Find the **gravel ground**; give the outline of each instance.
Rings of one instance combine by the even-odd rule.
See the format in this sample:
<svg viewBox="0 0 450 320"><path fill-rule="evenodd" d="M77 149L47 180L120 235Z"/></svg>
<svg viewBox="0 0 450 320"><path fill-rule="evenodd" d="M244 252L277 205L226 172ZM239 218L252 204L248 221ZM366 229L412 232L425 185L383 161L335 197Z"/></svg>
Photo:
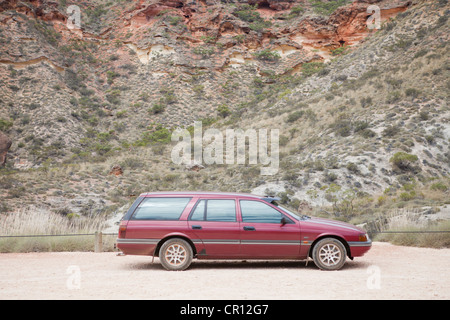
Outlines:
<svg viewBox="0 0 450 320"><path fill-rule="evenodd" d="M188 270L181 272L164 271L157 258L152 265L152 257L138 256L120 256L115 253L91 253L81 252L0 254L0 299L153 299L224 300L257 299L437 299L448 300L450 296L450 249L433 249L395 246L390 244L375 242L371 250L363 257L350 261L339 271L321 271L310 261L306 267L305 262L291 261L201 261L195 260Z"/></svg>

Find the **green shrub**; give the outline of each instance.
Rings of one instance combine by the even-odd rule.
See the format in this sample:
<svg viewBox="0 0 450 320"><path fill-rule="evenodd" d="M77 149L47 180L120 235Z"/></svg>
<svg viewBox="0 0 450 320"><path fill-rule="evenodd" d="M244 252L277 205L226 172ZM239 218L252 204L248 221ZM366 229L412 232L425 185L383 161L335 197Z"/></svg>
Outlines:
<svg viewBox="0 0 450 320"><path fill-rule="evenodd" d="M393 157L391 157L389 161L394 165L400 169L404 170L408 170L412 168L412 164L416 162L418 159L417 155L410 154L403 152L396 152Z"/></svg>
<svg viewBox="0 0 450 320"><path fill-rule="evenodd" d="M158 114L164 112L165 108L165 105L161 103L155 103L152 108L149 109L149 112L152 114Z"/></svg>
<svg viewBox="0 0 450 320"><path fill-rule="evenodd" d="M291 8L290 15L291 16L298 16L304 12L306 10L300 6L294 6Z"/></svg>
<svg viewBox="0 0 450 320"><path fill-rule="evenodd" d="M166 128L162 127L162 125L158 125L153 131L143 133L142 138L142 139L136 142L136 145L140 146L144 146L149 144L168 143L171 141L171 132Z"/></svg>
<svg viewBox="0 0 450 320"><path fill-rule="evenodd" d="M388 94L386 98L386 102L389 103L395 103L401 100L401 93L398 91L393 91L389 93Z"/></svg>
<svg viewBox="0 0 450 320"><path fill-rule="evenodd" d="M420 91L417 89L413 88L409 88L405 90L405 92L406 96L414 98L416 98L420 95Z"/></svg>
<svg viewBox="0 0 450 320"><path fill-rule="evenodd" d="M168 16L167 19L169 23L169 24L174 26L178 24L179 22L183 20L184 19L180 16Z"/></svg>
<svg viewBox="0 0 450 320"><path fill-rule="evenodd" d="M338 56L347 54L349 49L348 50L348 46L342 46L340 47L339 47L335 49L331 50L331 54L334 56Z"/></svg>
<svg viewBox="0 0 450 320"><path fill-rule="evenodd" d="M271 51L267 49L264 49L253 54L256 58L260 60L273 61L279 60L281 57L279 53L275 51Z"/></svg>
<svg viewBox="0 0 450 320"><path fill-rule="evenodd" d="M257 6L247 5L249 4L245 4L241 6L234 13L238 18L244 21L249 23L249 28L252 30L260 32L261 31L265 28L269 27L272 23L269 21L264 20L256 10Z"/></svg>
<svg viewBox="0 0 450 320"><path fill-rule="evenodd" d="M231 112L228 106L224 105L220 105L217 109L217 111L220 116L225 118L226 117L231 114Z"/></svg>
<svg viewBox="0 0 450 320"><path fill-rule="evenodd" d="M301 111L296 111L288 115L286 122L291 123L296 121L303 116L304 112L305 111L299 110Z"/></svg>
<svg viewBox="0 0 450 320"><path fill-rule="evenodd" d="M319 72L320 71L324 68L324 63L322 62L311 62L307 63L304 63L302 66L302 74L307 77Z"/></svg>
<svg viewBox="0 0 450 320"><path fill-rule="evenodd" d="M258 12L256 10L256 6L252 6L248 4L244 4L236 11L234 13L237 17L244 21L249 22L253 22L262 19Z"/></svg>
<svg viewBox="0 0 450 320"><path fill-rule="evenodd" d="M264 21L259 21L253 22L249 24L249 28L254 31L260 32L264 30L264 29L269 27L272 25L270 21L262 20Z"/></svg>
<svg viewBox="0 0 450 320"><path fill-rule="evenodd" d="M197 46L199 47L195 47L193 50L194 53L202 56L205 57L212 56L210 55L214 54L215 50L213 47L203 46Z"/></svg>
<svg viewBox="0 0 450 320"><path fill-rule="evenodd" d="M321 14L324 15L329 15L334 12L337 8L346 4L350 1L347 0L311 0L309 1L315 13Z"/></svg>
<svg viewBox="0 0 450 320"><path fill-rule="evenodd" d="M4 131L4 132L8 130L12 127L13 123L13 122L3 119L0 118L0 131Z"/></svg>
<svg viewBox="0 0 450 320"><path fill-rule="evenodd" d="M432 184L430 188L433 190L438 191L444 191L444 192L448 190L448 186L441 182L437 182L433 184Z"/></svg>

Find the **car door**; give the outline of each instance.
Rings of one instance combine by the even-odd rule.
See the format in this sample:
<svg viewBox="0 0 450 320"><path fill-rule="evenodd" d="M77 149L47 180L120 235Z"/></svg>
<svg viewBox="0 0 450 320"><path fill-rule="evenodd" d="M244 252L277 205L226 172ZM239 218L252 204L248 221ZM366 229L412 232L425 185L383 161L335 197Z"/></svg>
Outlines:
<svg viewBox="0 0 450 320"><path fill-rule="evenodd" d="M253 258L298 258L300 249L300 228L299 223L290 218L273 206L264 201L254 200L245 200L241 199L239 202L240 206L241 220L240 226L241 242L241 253L242 257Z"/></svg>
<svg viewBox="0 0 450 320"><path fill-rule="evenodd" d="M234 258L239 256L240 244L240 231L239 229L240 225L237 220L236 199L199 199L188 218L188 226L195 234L198 239L193 240L203 242L204 250L198 253L198 258Z"/></svg>

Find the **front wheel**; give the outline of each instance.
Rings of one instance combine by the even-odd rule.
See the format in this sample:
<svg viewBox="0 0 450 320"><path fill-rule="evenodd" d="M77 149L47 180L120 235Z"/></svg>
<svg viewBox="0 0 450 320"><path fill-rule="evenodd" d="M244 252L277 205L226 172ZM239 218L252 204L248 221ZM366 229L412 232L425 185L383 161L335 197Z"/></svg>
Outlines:
<svg viewBox="0 0 450 320"><path fill-rule="evenodd" d="M314 246L313 251L313 258L314 262L320 269L327 270L337 270L341 268L345 263L346 255L346 251L345 247L342 242L334 238L326 238L321 240Z"/></svg>
<svg viewBox="0 0 450 320"><path fill-rule="evenodd" d="M179 271L187 269L190 265L192 261L193 256L193 252L191 246L184 239L174 238L170 239L163 244L160 249L159 256L161 263L165 269L173 271Z"/></svg>

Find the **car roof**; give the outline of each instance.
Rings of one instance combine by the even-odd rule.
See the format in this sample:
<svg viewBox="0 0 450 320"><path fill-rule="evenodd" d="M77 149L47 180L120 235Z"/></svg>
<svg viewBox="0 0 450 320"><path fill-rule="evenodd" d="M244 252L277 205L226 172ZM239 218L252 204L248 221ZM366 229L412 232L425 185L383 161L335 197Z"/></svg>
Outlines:
<svg viewBox="0 0 450 320"><path fill-rule="evenodd" d="M245 193L220 192L212 192L190 191L166 191L168 192L161 191L157 192L151 192L143 193L139 196L141 197L164 196L198 196L211 198L216 197L242 197L255 198L262 199L268 202L276 201L281 199L273 196L264 196Z"/></svg>

